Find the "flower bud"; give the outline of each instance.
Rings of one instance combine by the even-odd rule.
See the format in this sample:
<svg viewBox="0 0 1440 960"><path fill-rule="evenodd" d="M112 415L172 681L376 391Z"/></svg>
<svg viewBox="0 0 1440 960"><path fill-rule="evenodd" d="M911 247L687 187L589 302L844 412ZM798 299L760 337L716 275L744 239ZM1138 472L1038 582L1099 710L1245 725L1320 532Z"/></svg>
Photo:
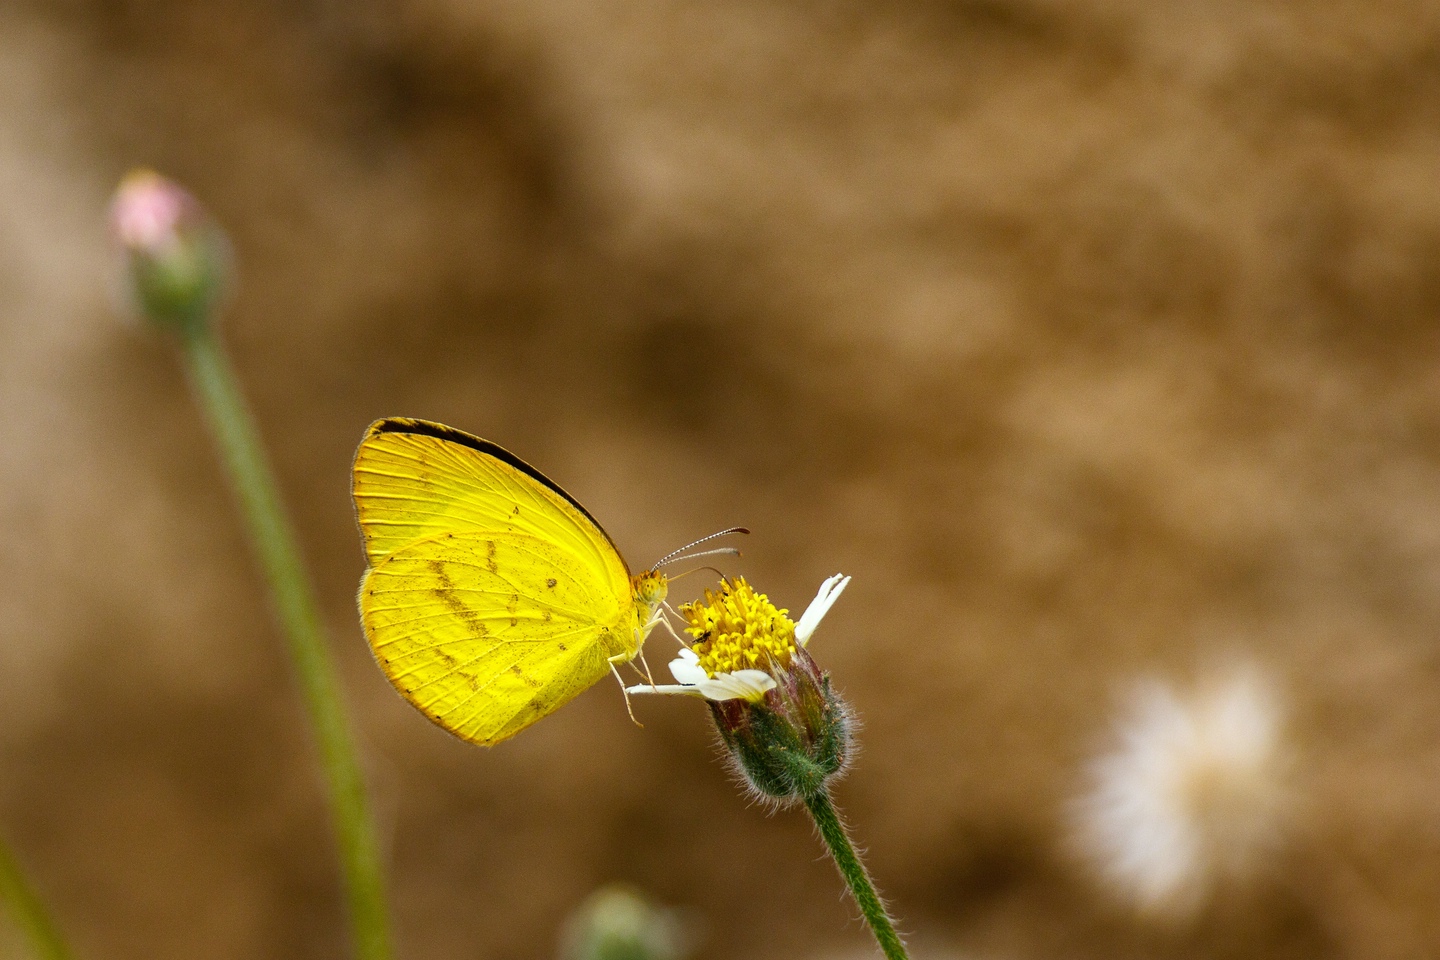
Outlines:
<svg viewBox="0 0 1440 960"><path fill-rule="evenodd" d="M718 730L738 770L755 793L785 805L815 794L844 771L849 757L852 721L849 707L832 689L830 680L803 648L797 648L789 669L772 673L778 684L757 703L741 698L709 703Z"/></svg>
<svg viewBox="0 0 1440 960"><path fill-rule="evenodd" d="M149 170L137 170L126 176L117 189L110 208L110 227L123 259L123 278L131 308L158 326L187 334L200 331L228 286L230 257L226 238L193 197L175 183Z"/></svg>

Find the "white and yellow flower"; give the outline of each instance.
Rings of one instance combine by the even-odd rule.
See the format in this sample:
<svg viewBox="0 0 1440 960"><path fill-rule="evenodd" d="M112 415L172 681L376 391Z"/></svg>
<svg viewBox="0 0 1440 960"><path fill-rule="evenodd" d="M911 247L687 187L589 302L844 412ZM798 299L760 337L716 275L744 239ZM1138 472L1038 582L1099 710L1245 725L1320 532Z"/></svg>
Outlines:
<svg viewBox="0 0 1440 960"><path fill-rule="evenodd" d="M640 684L627 688L627 693L677 694L703 697L712 701L744 700L759 704L778 684L776 676L789 670L797 649L806 647L823 618L849 583L850 577L838 574L826 580L798 622L790 621L787 608L776 608L765 594L756 592L742 577L716 591L707 590L704 600L681 606L680 612L695 643L683 649L669 667L677 683L668 685Z"/></svg>
<svg viewBox="0 0 1440 960"><path fill-rule="evenodd" d="M718 590L707 590L703 599L680 607L693 642L669 665L677 685L632 685L626 692L678 694L706 698L717 731L739 776L758 799L779 805L807 802L823 794L827 784L843 773L851 753L852 714L833 689L828 674L817 665L805 648L823 618L850 581L839 574L826 581L797 624L742 578L724 582Z"/></svg>

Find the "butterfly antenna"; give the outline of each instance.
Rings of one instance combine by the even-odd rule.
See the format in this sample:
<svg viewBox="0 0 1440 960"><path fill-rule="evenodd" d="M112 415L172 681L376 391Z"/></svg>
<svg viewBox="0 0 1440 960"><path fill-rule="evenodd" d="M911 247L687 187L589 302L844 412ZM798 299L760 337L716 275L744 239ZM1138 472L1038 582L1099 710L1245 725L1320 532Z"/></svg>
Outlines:
<svg viewBox="0 0 1440 960"><path fill-rule="evenodd" d="M696 553L692 554L687 554L669 559L667 562L674 563L696 559L709 556L721 555L736 556L741 556L742 554L738 548L730 547L722 547Z"/></svg>
<svg viewBox="0 0 1440 960"><path fill-rule="evenodd" d="M719 537L735 534L749 534L749 529L741 527L733 527L701 538L666 555L653 565L652 569L656 569L675 559L694 547Z"/></svg>
<svg viewBox="0 0 1440 960"><path fill-rule="evenodd" d="M684 572L668 578L668 581L672 583L692 574L701 571L709 571L714 573L722 580L726 579L723 573L713 566L704 565L699 567L693 568Z"/></svg>

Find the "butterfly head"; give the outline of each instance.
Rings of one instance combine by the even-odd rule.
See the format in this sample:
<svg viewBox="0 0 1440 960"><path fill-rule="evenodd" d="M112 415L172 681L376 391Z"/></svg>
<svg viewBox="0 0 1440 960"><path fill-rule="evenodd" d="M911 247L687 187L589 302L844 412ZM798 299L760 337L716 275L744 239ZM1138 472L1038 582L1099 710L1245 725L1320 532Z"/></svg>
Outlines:
<svg viewBox="0 0 1440 960"><path fill-rule="evenodd" d="M668 577L658 570L650 570L632 577L632 594L637 604L643 608L646 620L665 599L668 591Z"/></svg>
<svg viewBox="0 0 1440 960"><path fill-rule="evenodd" d="M659 616L658 612L668 593L667 576L655 569L632 576L632 594L635 604L637 649L657 622Z"/></svg>

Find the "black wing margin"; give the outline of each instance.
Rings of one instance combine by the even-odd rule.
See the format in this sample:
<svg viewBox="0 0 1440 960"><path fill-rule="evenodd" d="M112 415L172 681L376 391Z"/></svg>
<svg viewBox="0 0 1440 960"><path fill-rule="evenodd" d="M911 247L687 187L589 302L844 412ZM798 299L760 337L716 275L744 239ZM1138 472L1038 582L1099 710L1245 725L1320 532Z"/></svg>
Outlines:
<svg viewBox="0 0 1440 960"><path fill-rule="evenodd" d="M565 490L539 470L501 446L452 427L430 421L408 418L386 418L373 422L367 432L367 437L390 433L396 433L427 436L470 448L500 461L520 471L557 494L582 514L605 538L620 558L628 574L630 569L623 554L605 529L584 506Z"/></svg>

